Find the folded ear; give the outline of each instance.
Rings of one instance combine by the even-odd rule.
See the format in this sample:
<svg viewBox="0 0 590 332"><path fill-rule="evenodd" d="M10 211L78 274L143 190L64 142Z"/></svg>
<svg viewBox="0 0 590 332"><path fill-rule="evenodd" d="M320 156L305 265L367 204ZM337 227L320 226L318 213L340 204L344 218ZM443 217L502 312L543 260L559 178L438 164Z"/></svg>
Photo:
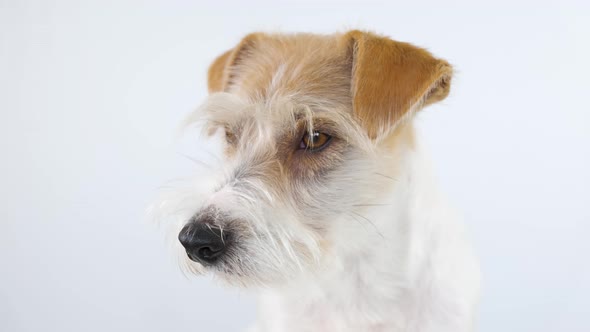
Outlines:
<svg viewBox="0 0 590 332"><path fill-rule="evenodd" d="M210 66L208 72L208 89L209 93L217 92L224 90L225 72L229 59L232 54L233 50L230 50L225 52L221 55L216 58Z"/></svg>
<svg viewBox="0 0 590 332"><path fill-rule="evenodd" d="M360 122L366 129L371 138L375 138L387 132L407 113L416 111L424 106L444 99L449 94L452 68L446 61L435 58L427 51L407 43L399 42L369 33L358 31L351 31L344 36L349 44L349 51L352 58L352 91L354 112Z"/></svg>
<svg viewBox="0 0 590 332"><path fill-rule="evenodd" d="M263 37L263 33L251 33L242 39L240 43L234 48L225 52L216 58L210 66L208 72L208 87L209 93L225 91L235 77L238 65L248 54L259 40Z"/></svg>

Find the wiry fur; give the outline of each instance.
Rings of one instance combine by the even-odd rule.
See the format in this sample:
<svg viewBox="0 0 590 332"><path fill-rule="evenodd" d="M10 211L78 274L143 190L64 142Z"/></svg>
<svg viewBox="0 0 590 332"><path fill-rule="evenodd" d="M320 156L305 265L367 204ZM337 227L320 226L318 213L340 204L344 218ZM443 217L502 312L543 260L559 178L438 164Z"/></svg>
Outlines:
<svg viewBox="0 0 590 332"><path fill-rule="evenodd" d="M469 331L472 327L478 287L477 266L456 217L439 194L413 133L412 114L422 105L442 99L448 92L451 68L423 50L374 35L356 31L344 35L328 36L301 35L289 36L250 34L234 50L226 52L214 62L209 72L210 98L188 119L187 124L199 124L207 134L225 136L225 158L218 178L208 180L209 184L191 182L161 202L158 213L174 219L176 233L188 220L207 214L216 226L235 235L232 245L218 263L206 269L229 284L260 289L260 315L255 332L317 331ZM368 93L364 82L374 75L370 62L358 54L381 51L399 52L404 60L382 72L411 78L416 89L405 88L389 93L391 79L373 79L383 84L370 83L374 90ZM301 137L316 130L329 133L334 139L324 151L313 152L297 149ZM376 120L366 114L376 114L387 100L384 95L395 96L397 106ZM183 267L190 272L200 273L206 270L182 254ZM388 66L387 55L378 53L380 66ZM371 94L379 96L377 103L364 101ZM414 69L416 53L419 59L419 70ZM385 45L386 51L372 44ZM412 77L411 72L424 77Z"/></svg>

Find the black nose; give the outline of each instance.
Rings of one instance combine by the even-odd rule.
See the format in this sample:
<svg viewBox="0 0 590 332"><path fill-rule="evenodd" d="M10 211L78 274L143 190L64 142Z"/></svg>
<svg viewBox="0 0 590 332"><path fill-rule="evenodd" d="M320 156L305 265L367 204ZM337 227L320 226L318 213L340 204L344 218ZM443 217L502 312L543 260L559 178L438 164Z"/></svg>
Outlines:
<svg viewBox="0 0 590 332"><path fill-rule="evenodd" d="M180 242L186 250L188 257L194 261L205 264L213 264L225 253L227 246L228 233L225 231L222 232L220 228L215 227L202 222L192 221L180 231L178 238Z"/></svg>

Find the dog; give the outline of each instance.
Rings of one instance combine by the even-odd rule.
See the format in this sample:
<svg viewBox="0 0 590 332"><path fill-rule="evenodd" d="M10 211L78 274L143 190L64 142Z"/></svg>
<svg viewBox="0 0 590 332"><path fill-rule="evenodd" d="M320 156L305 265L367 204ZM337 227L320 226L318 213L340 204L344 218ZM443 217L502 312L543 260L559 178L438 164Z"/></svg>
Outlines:
<svg viewBox="0 0 590 332"><path fill-rule="evenodd" d="M162 203L176 212L178 241L184 268L193 273L210 273L227 284L256 290L259 296L259 317L251 331L262 332L391 332L473 331L479 291L479 267L459 219L437 189L427 160L422 152L413 127L413 116L425 106L443 100L449 93L453 70L450 64L421 48L369 32L355 30L331 35L252 33L243 38L239 44L214 60L208 71L209 98L189 118L188 123L198 125L208 137L219 139L223 145L223 159L215 176L199 178Z"/></svg>

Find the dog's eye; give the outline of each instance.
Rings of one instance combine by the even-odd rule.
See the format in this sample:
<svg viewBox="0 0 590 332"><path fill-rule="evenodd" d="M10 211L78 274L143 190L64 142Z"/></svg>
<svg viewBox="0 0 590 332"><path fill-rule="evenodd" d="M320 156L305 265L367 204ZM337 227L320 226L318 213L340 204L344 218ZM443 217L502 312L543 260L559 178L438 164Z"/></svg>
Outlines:
<svg viewBox="0 0 590 332"><path fill-rule="evenodd" d="M225 137L228 144L235 144L237 139L234 133L226 129L225 132Z"/></svg>
<svg viewBox="0 0 590 332"><path fill-rule="evenodd" d="M330 135L316 131L315 131L310 134L308 132L304 135L300 143L299 148L311 151L318 151L324 148L330 142L332 137Z"/></svg>

